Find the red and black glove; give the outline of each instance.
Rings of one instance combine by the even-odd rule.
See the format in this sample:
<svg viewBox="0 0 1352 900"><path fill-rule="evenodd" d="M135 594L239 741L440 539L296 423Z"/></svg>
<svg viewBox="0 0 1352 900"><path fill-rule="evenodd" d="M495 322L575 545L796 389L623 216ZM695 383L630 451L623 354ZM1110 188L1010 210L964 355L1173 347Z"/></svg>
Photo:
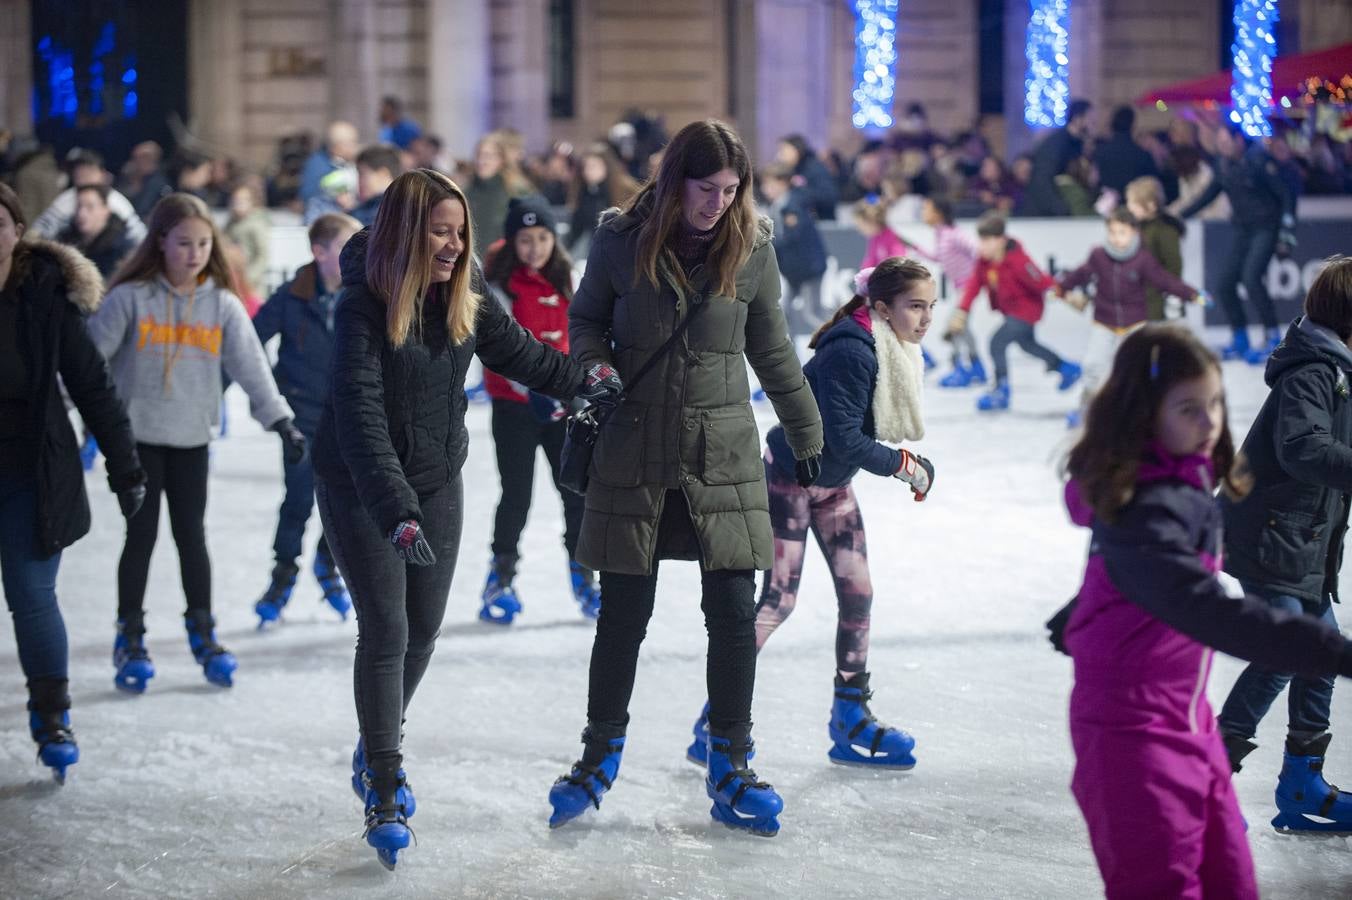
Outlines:
<svg viewBox="0 0 1352 900"><path fill-rule="evenodd" d="M389 539L399 557L409 564L422 566L433 565L436 561L436 557L417 520L408 519L396 525L390 534Z"/></svg>
<svg viewBox="0 0 1352 900"><path fill-rule="evenodd" d="M925 458L904 449L900 449L901 463L899 469L893 476L907 483L915 495L914 499L918 502L925 500L933 484L935 472L933 464Z"/></svg>
<svg viewBox="0 0 1352 900"><path fill-rule="evenodd" d="M618 373L613 367L606 363L597 363L589 367L584 380L575 397L595 406L611 407L616 405L623 390L623 385Z"/></svg>

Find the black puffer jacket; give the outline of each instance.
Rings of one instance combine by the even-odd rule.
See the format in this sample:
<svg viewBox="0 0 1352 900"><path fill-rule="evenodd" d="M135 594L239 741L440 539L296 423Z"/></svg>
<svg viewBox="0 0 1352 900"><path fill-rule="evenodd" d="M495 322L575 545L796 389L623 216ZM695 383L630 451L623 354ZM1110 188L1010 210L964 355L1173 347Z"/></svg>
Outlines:
<svg viewBox="0 0 1352 900"><path fill-rule="evenodd" d="M321 418L313 458L316 474L327 481L353 484L367 512L385 532L406 519L422 520L419 501L445 486L461 471L468 454L464 380L472 356L477 354L485 366L534 390L567 401L576 393L585 376L580 366L565 355L537 341L488 296L482 273L474 266L472 290L480 295L474 335L458 346L450 342L442 302L426 302L420 332L399 349L392 348L386 336L386 304L366 286L367 229L351 238L340 259L344 286L336 308L331 389Z"/></svg>
<svg viewBox="0 0 1352 900"><path fill-rule="evenodd" d="M87 331L84 319L102 300L102 281L93 265L73 249L45 240L21 242L15 250L10 281L20 300L18 343L33 387L29 433L37 437L37 551L46 558L72 544L89 531L91 518L77 442L58 388L57 374L107 458L108 483L117 492L144 482L128 415L114 388L105 362Z"/></svg>
<svg viewBox="0 0 1352 900"><path fill-rule="evenodd" d="M1329 330L1301 318L1291 325L1286 336L1267 363L1266 380L1272 389L1244 442L1242 452L1253 479L1253 489L1243 501L1222 497L1226 536L1225 570L1239 579L1254 581L1272 590L1296 596L1317 608L1326 594L1335 598L1352 493L1352 401L1349 397L1349 374L1352 370L1352 352Z"/></svg>

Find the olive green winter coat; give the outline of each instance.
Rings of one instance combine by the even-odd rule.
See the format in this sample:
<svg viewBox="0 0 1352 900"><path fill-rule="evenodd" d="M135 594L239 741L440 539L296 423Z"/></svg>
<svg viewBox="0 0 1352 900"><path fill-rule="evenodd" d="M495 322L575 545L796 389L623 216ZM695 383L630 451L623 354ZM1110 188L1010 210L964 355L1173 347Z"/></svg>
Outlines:
<svg viewBox="0 0 1352 900"><path fill-rule="evenodd" d="M788 442L798 459L821 453L824 440L818 408L789 338L780 304L780 280L768 219L760 219L751 254L737 275L735 298L713 294L706 271L693 272L687 293L661 264L659 289L635 274L640 218L606 213L593 240L584 277L569 310L571 353L585 365L601 361L612 363L626 382L667 339L692 303L707 303L675 348L646 375L603 425L594 452L577 555L578 561L596 570L647 575L656 559L687 554L658 546L658 527L668 489L682 489L689 506L704 570L769 569L773 561L773 545L760 437L751 407L745 361L749 361L784 427Z"/></svg>

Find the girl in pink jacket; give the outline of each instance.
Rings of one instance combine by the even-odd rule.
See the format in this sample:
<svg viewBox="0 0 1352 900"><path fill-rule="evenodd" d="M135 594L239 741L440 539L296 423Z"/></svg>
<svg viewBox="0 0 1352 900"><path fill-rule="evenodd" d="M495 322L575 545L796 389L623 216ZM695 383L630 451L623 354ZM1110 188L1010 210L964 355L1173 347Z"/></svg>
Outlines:
<svg viewBox="0 0 1352 900"><path fill-rule="evenodd" d="M1229 598L1216 576L1221 564L1221 522L1213 491L1217 479L1230 491L1243 490L1230 475L1234 457L1217 360L1191 333L1177 326L1151 324L1123 340L1108 380L1089 406L1085 432L1068 457L1066 499L1074 522L1093 528L1084 581L1065 626L1064 643L1076 665L1069 728L1077 761L1071 788L1085 818L1108 898L1258 898L1253 866L1225 752L1205 692L1214 649L1283 670L1352 675L1352 646L1335 630L1310 617L1279 612L1254 597Z"/></svg>

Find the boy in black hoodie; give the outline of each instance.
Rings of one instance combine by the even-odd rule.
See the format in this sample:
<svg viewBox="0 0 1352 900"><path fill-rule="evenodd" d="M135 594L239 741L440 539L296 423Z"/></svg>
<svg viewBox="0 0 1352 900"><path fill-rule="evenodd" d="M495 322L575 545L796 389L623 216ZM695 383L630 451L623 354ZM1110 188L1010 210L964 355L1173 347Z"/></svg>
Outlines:
<svg viewBox="0 0 1352 900"><path fill-rule="evenodd" d="M1352 499L1352 402L1348 379L1352 369L1352 257L1335 256L1315 280L1304 302L1304 316L1294 322L1267 362L1266 380L1272 389L1243 445L1241 458L1254 487L1243 500L1222 496L1226 540L1224 569L1242 582L1246 592L1260 596L1277 608L1316 616L1337 628L1333 611ZM1255 746L1256 725L1289 682L1289 722L1284 761L1276 792L1278 814L1271 824L1279 830L1352 833L1352 796L1324 782L1321 772L1327 746L1333 677L1312 678L1275 672L1250 664L1235 683L1217 719L1235 772Z"/></svg>

